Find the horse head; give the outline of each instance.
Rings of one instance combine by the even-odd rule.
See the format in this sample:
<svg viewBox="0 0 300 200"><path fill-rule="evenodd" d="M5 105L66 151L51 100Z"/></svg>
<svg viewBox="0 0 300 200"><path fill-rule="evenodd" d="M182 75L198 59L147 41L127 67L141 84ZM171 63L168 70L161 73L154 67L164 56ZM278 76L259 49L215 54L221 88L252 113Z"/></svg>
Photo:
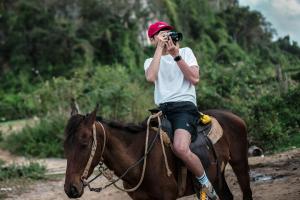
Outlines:
<svg viewBox="0 0 300 200"><path fill-rule="evenodd" d="M98 104L95 109L90 113L84 116L79 114L77 106L71 106L72 109L70 118L65 129L64 153L67 160L67 164L65 180L64 189L66 194L71 198L77 198L81 197L84 191L83 176L85 169L90 158L92 148L93 144L93 128L96 118L96 113L98 108ZM91 165L88 170L85 178L89 177L92 174L93 170L100 160L100 156L96 156L92 158ZM102 148L101 147L96 149L95 155L102 153L98 150ZM96 136L99 137L99 134Z"/></svg>

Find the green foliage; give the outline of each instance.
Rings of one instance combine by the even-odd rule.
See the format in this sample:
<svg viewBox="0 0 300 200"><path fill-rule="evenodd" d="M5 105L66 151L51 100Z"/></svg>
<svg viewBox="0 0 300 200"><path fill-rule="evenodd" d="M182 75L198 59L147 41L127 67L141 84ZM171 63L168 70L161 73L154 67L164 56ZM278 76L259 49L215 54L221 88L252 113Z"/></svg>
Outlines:
<svg viewBox="0 0 300 200"><path fill-rule="evenodd" d="M0 159L0 166L4 165L6 163L4 161Z"/></svg>
<svg viewBox="0 0 300 200"><path fill-rule="evenodd" d="M219 2L222 9L212 7L212 2L207 0L167 0L147 1L146 8L143 1L94 0L58 1L16 0L3 3L5 10L0 18L0 111L2 120L14 119L38 116L43 120L36 127L23 129L23 134L11 136L17 139L9 139L12 151L38 156L60 156L62 153L60 145L66 115L69 111L70 98L76 98L83 114L91 111L97 102L101 104L99 114L106 118L134 122L142 120L148 114L146 110L153 107L153 87L146 83L142 66L146 56L153 57L154 48L145 46L145 30L150 22L156 19L169 21L184 37L181 46L189 46L195 54L200 65L201 77L200 84L196 87L198 104L201 109L214 108L223 108L231 110L245 119L251 131L251 141L267 149L273 149L288 141L299 130L298 101L290 99L298 99L300 68L299 47L296 42L291 42L288 36L273 42L271 38L275 31L261 13L233 4L231 0ZM42 145L46 145L46 151L40 154L38 150ZM57 122L51 117L54 113L62 119Z"/></svg>
<svg viewBox="0 0 300 200"><path fill-rule="evenodd" d="M1 146L18 155L32 156L41 157L62 157L63 153L62 142L64 137L63 133L65 124L66 124L66 119L61 116L48 116L41 119L39 123L33 127L26 126L21 132L10 134L1 144Z"/></svg>
<svg viewBox="0 0 300 200"><path fill-rule="evenodd" d="M106 66L87 69L80 72L75 80L82 80L84 84L82 86L81 90L76 94L79 94L78 99L79 105L86 106L84 110L89 111L95 106L95 102L100 103L101 113L104 117L109 118L130 121L137 121L146 115L146 110L151 104L153 102L151 98L151 91L145 88L144 84L140 84L135 80L130 80L130 72L123 67L118 65L114 67ZM130 111L135 110L135 113Z"/></svg>
<svg viewBox="0 0 300 200"><path fill-rule="evenodd" d="M1 39L0 48L0 64L5 72L12 70L18 73L21 69L28 72L32 71L35 76L30 77L35 80L41 77L48 79L52 76L67 75L70 67L76 67L87 62L89 63L95 60L100 61L105 64L119 63L131 67L142 63L143 51L133 51L142 47L136 42L139 32L137 24L138 19L131 16L133 8L135 11L135 15L140 16L143 12L135 5L127 1L120 2L91 0L85 1L80 0L76 2L68 1L63 2L56 0L47 3L35 0L19 0L13 3L7 3L6 11L0 18ZM111 3L115 3L113 7Z"/></svg>
<svg viewBox="0 0 300 200"><path fill-rule="evenodd" d="M217 50L217 46L213 41L208 35L204 35L196 46L195 44L193 50L197 57L200 63L199 63L200 65L205 64L211 64L211 60L213 60L216 54ZM188 44L193 44L192 40L188 42ZM189 46L191 45L187 45Z"/></svg>
<svg viewBox="0 0 300 200"><path fill-rule="evenodd" d="M16 93L12 93L4 95L3 95L0 102L0 112L4 114L0 120L3 121L14 119L25 118L25 117L33 115L36 111L31 101L27 101L23 93L19 93L15 94Z"/></svg>
<svg viewBox="0 0 300 200"><path fill-rule="evenodd" d="M31 101L27 101L27 94L32 92L36 87L33 82L30 81L31 74L24 71L16 75L11 71L5 74L2 79L2 83L0 87L0 105L1 121L4 121L14 119L19 119L34 115L37 111Z"/></svg>
<svg viewBox="0 0 300 200"><path fill-rule="evenodd" d="M0 181L8 180L10 179L27 178L35 180L44 179L45 171L46 173L46 168L38 163L34 162L30 162L29 165L16 165L14 164L6 166L3 166L4 163L0 164Z"/></svg>
<svg viewBox="0 0 300 200"><path fill-rule="evenodd" d="M241 45L245 49L252 49L256 47L270 44L272 35L275 31L271 28L271 24L266 21L262 14L257 11L250 11L248 7L232 7L219 14L219 17L224 20L228 30L228 32L232 39Z"/></svg>
<svg viewBox="0 0 300 200"><path fill-rule="evenodd" d="M1 19L0 24L2 30L4 30L3 35L3 40L0 46L0 51L6 52L1 57L2 62L8 66L16 71L21 70L19 69L30 71L32 70L39 75L40 74L46 77L50 71L54 75L60 74L60 71L66 70L70 63L69 61L75 58L71 47L73 46L74 40L68 33L66 28L57 22L55 17L57 12L53 4L44 4L43 2L34 0L19 0L8 6ZM60 66L66 66L63 68Z"/></svg>
<svg viewBox="0 0 300 200"><path fill-rule="evenodd" d="M62 145L63 133L64 127L66 123L66 118L62 111L69 110L69 105L71 97L76 97L81 110L84 114L91 111L94 107L96 103L100 103L100 112L103 117L110 119L117 119L126 121L137 122L144 118L148 115L147 110L153 103L151 90L144 88L143 84L139 84L135 80L131 81L127 69L119 65L114 67L107 66L91 68L86 68L80 71L77 71L73 79L68 80L64 78L55 78L51 81L47 81L37 90L32 94L27 96L28 101L32 101L35 108L40 114L41 120L36 126L30 127L26 127L20 132L8 136L6 140L2 142L2 146L12 152L17 154L41 157L61 157L63 153Z"/></svg>
<svg viewBox="0 0 300 200"><path fill-rule="evenodd" d="M253 109L250 115L252 121L251 123L252 127L250 128L251 132L251 136L253 137L253 142L262 146L268 149L273 150L278 146L291 143L290 138L291 138L300 133L300 106L298 102L300 102L300 88L298 87L281 96L268 95L262 97L253 105Z"/></svg>
<svg viewBox="0 0 300 200"><path fill-rule="evenodd" d="M193 39L196 40L204 36L205 31L208 30L215 20L214 15L211 9L210 8L207 0L187 0L185 1L176 1L176 4L178 4L178 10L177 8L178 17L180 20L181 27L185 34L186 34Z"/></svg>
<svg viewBox="0 0 300 200"><path fill-rule="evenodd" d="M223 64L227 64L235 63L241 61L245 61L247 58L247 56L245 52L235 43L229 43L231 44L226 43L228 44L221 45L218 50L215 60L219 63Z"/></svg>
<svg viewBox="0 0 300 200"><path fill-rule="evenodd" d="M0 131L0 143L4 140L3 133L4 132Z"/></svg>
<svg viewBox="0 0 300 200"><path fill-rule="evenodd" d="M296 56L298 56L299 59L300 57L300 48L297 43L298 42L293 41L291 45L291 42L289 36L285 36L284 38L279 38L277 42L276 43L278 44L279 48L287 52Z"/></svg>
<svg viewBox="0 0 300 200"><path fill-rule="evenodd" d="M75 97L77 100L81 110L86 113L91 111L97 103L100 103L100 112L103 117L128 121L137 121L144 117L148 114L145 112L153 103L152 96L150 88L146 88L145 84L139 84L139 77L135 77L135 79L131 80L130 75L130 71L119 65L114 66L103 66L87 67L76 71L73 78L67 79L62 77L54 78L50 81L46 81L41 87L29 95L26 96L28 102L32 102L36 111L42 115L47 114L48 112L69 110L69 105L71 98Z"/></svg>
<svg viewBox="0 0 300 200"><path fill-rule="evenodd" d="M171 23L175 25L178 25L179 24L178 21L177 8L178 6L174 1L170 0L163 0L164 5L166 9L166 12L169 18Z"/></svg>

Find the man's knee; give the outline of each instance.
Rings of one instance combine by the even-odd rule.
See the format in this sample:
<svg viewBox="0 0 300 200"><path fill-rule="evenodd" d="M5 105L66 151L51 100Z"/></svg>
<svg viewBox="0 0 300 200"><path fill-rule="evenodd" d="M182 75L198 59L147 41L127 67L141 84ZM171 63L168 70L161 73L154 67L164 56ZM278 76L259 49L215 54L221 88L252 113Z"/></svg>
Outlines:
<svg viewBox="0 0 300 200"><path fill-rule="evenodd" d="M179 143L174 143L173 146L173 150L176 155L181 158L182 157L186 156L187 155L189 151L189 147L183 144L178 142Z"/></svg>
<svg viewBox="0 0 300 200"><path fill-rule="evenodd" d="M188 155L188 154L190 151L189 147L190 143L190 134L185 130L183 130L179 129L181 130L176 130L175 133L174 141L173 146L173 150L176 155L181 158L183 158Z"/></svg>

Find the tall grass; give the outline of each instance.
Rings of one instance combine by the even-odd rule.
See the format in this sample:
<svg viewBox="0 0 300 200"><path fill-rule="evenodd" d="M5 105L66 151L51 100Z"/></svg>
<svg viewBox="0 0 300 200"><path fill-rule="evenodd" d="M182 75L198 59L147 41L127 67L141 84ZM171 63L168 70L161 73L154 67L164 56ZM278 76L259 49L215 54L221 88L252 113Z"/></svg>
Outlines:
<svg viewBox="0 0 300 200"><path fill-rule="evenodd" d="M62 157L63 153L63 149L62 145L64 128L66 120L63 116L56 115L58 116L51 116L43 118L40 121L36 126L30 127L32 126L27 126L19 132L16 132L10 135L1 142L1 147L2 147L17 155L29 156L42 157Z"/></svg>
<svg viewBox="0 0 300 200"><path fill-rule="evenodd" d="M8 180L10 179L27 178L35 180L42 179L43 179L45 174L46 170L45 166L40 165L39 163L33 162L29 163L29 165L18 165L14 164L6 166L2 165L5 163L1 162L0 165L0 181Z"/></svg>

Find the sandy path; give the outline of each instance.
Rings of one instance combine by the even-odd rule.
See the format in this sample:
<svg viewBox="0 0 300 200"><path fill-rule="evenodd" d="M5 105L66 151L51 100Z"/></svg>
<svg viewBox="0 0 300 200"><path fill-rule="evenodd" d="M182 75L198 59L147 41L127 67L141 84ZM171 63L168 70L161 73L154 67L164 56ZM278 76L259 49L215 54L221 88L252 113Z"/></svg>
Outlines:
<svg viewBox="0 0 300 200"><path fill-rule="evenodd" d="M253 192L254 199L259 200L269 200L273 199L280 200L300 200L300 149L295 149L290 151L270 156L249 158L251 169L252 178L251 185ZM11 191L0 191L5 193L9 197L5 199L28 200L52 200L56 199L66 200L68 199L63 190L64 178L60 178L59 180L42 182L38 182L28 186L28 188L19 195L20 191L15 191L18 189L14 189ZM100 199L111 200L128 200L130 199L127 194L119 191L113 187L110 187L100 193L95 193L86 191L81 199L83 200L87 199L92 200ZM42 159L38 161L46 165L49 173L59 174L63 174L65 170L66 162L64 159ZM235 177L229 166L226 172L226 178L236 199L242 199L240 190ZM15 157L4 151L0 151L0 159L10 162L26 162L26 158ZM253 181L261 174L266 175L264 178L270 180L260 181ZM103 185L107 182L103 179L96 181L95 186ZM189 200L194 199L191 197L186 197L181 200Z"/></svg>

